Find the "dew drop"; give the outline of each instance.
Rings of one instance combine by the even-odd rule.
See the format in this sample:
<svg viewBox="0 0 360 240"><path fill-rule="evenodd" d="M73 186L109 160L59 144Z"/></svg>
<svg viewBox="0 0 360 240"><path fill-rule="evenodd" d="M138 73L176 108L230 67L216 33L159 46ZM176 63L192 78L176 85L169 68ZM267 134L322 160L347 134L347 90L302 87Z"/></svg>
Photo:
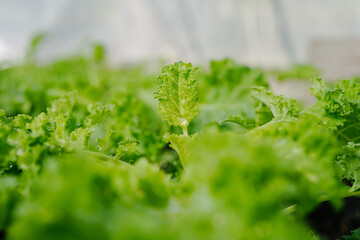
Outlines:
<svg viewBox="0 0 360 240"><path fill-rule="evenodd" d="M186 119L179 118L181 119L179 119L180 121L181 126L186 126L188 122L187 121Z"/></svg>

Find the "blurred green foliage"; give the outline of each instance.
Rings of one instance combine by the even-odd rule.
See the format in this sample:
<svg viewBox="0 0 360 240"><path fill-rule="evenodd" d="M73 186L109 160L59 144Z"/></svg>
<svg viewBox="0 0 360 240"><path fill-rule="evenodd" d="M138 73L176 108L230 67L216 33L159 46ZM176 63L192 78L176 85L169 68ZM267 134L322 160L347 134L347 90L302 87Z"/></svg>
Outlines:
<svg viewBox="0 0 360 240"><path fill-rule="evenodd" d="M320 77L321 72L319 69L312 65L308 64L295 64L289 69L284 71L280 71L274 72L277 76L277 79L280 81L299 80L309 80L313 78L314 77Z"/></svg>
<svg viewBox="0 0 360 240"><path fill-rule="evenodd" d="M318 100L313 106L304 109L296 100L275 95L269 88L265 75L261 70L239 65L230 59L211 62L208 70L201 68L195 72L190 64L178 63L165 67L159 78L163 80L158 88L156 78L140 67L126 68L110 68L105 64L106 50L98 44L90 57L76 57L40 66L33 62L0 70L0 127L0 238L11 239L235 239L318 239L306 221L306 215L324 200L330 201L335 208L341 208L343 197L359 188L359 148L359 94L360 84L358 80L345 80L333 85L315 78L311 92ZM172 123L180 116L188 116L189 134L181 134L181 125ZM165 108L160 109L160 115L166 114L170 126L157 115L158 102L153 98L157 87L156 99L167 102ZM172 108L173 100L175 105L184 104L182 112ZM343 177L351 182L351 186L345 186L342 182ZM166 76L174 77L175 85Z"/></svg>

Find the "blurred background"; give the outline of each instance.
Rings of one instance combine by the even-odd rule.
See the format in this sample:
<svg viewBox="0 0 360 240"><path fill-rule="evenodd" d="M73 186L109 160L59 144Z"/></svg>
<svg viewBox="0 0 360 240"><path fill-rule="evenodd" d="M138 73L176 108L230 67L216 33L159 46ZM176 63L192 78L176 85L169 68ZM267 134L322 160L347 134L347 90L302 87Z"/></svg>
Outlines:
<svg viewBox="0 0 360 240"><path fill-rule="evenodd" d="M103 43L107 50L107 56L110 64L125 64L129 65L160 60L164 62L172 62L179 59L199 64L207 65L209 60L230 57L243 64L271 69L285 69L296 63L310 63L319 68L325 77L332 79L351 77L360 73L360 0L203 0L61 0L0 0L0 61L22 61L30 40L35 34L44 33L46 37L38 51L36 57L39 62L46 62L73 55L78 52L85 51L86 47L94 43Z"/></svg>

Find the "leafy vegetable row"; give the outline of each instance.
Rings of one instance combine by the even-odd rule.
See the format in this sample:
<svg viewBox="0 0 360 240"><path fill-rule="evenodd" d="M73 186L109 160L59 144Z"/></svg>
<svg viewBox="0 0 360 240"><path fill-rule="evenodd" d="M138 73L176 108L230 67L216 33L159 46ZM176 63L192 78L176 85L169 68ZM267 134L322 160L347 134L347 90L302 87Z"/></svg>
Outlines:
<svg viewBox="0 0 360 240"><path fill-rule="evenodd" d="M107 68L105 64L95 59L76 58L42 67L29 64L0 71L0 107L4 109L0 113L0 236L6 239L268 239L316 239L305 217L322 202L329 201L337 208L341 208L343 197L357 194L360 187L360 129L360 82L356 80L345 80L332 84L314 77L311 92L318 100L311 106L305 108L296 100L276 95L270 90L263 71L238 65L231 60L213 61L208 71L194 68L190 63L178 62L164 67L156 80L140 69L120 70Z"/></svg>

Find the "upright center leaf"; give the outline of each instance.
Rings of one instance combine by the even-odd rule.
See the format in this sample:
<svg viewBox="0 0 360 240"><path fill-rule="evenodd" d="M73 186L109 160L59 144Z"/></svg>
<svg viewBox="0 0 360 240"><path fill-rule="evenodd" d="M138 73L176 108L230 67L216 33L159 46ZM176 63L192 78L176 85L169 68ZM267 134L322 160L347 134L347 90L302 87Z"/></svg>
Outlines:
<svg viewBox="0 0 360 240"><path fill-rule="evenodd" d="M169 125L182 127L184 135L187 135L187 127L192 119L199 113L198 95L197 91L198 85L194 73L197 68L193 68L191 63L184 63L180 61L170 65L164 66L162 69L162 73L157 77L158 81L158 87L154 97L159 100L159 106L158 111L162 119L167 121Z"/></svg>

